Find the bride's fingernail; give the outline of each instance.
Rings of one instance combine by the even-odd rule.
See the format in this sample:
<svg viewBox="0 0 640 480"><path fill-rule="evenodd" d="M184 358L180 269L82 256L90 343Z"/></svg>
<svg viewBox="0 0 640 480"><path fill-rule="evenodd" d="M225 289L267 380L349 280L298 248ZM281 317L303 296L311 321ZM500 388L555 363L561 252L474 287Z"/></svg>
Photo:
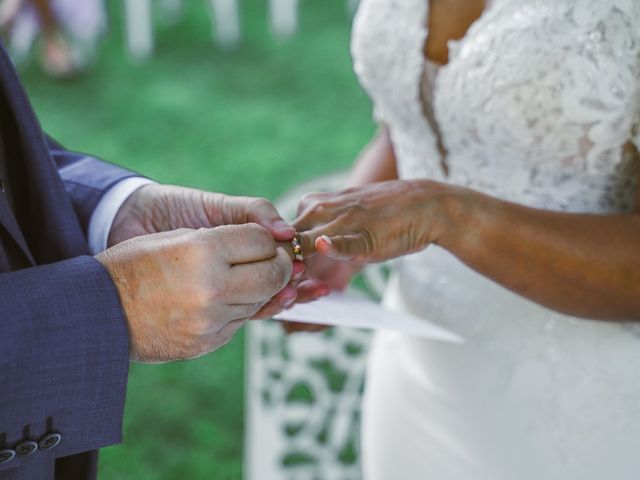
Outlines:
<svg viewBox="0 0 640 480"><path fill-rule="evenodd" d="M328 287L320 287L317 292L319 296L327 296L331 293L331 289Z"/></svg>
<svg viewBox="0 0 640 480"><path fill-rule="evenodd" d="M292 273L293 278L298 278L303 274L305 270L305 266L304 263L297 261L293 263L293 275Z"/></svg>
<svg viewBox="0 0 640 480"><path fill-rule="evenodd" d="M326 235L323 235L319 238L322 239L327 245L331 246L332 245L332 241L330 237Z"/></svg>

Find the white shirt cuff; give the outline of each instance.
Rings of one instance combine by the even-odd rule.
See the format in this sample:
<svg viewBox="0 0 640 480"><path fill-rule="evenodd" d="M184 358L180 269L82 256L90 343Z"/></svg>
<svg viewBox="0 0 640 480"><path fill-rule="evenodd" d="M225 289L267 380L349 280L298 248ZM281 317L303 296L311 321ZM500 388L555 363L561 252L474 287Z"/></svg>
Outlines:
<svg viewBox="0 0 640 480"><path fill-rule="evenodd" d="M108 237L114 220L120 208L133 192L145 185L156 183L146 178L138 177L131 177L118 182L105 193L98 204L91 217L89 225L88 240L90 251L94 255L106 249Z"/></svg>

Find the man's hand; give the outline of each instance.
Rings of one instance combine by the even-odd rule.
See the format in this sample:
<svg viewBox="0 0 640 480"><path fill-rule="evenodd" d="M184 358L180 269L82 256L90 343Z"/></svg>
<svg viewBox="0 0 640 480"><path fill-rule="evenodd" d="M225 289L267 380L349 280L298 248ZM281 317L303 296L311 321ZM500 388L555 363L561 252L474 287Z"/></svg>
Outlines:
<svg viewBox="0 0 640 480"><path fill-rule="evenodd" d="M290 241L293 237L296 231L282 219L273 205L268 200L261 198L231 196L182 187L156 184L150 184L139 189L130 196L120 209L114 220L108 239L109 247L136 236L169 231L181 228L208 228L226 225L255 223L267 229L277 241Z"/></svg>
<svg viewBox="0 0 640 480"><path fill-rule="evenodd" d="M176 186L152 184L140 188L130 196L120 209L114 220L108 239L109 247L138 236L171 231L182 228L193 229L252 223L260 225L270 232L276 241L289 242L295 234L295 230L282 219L271 202L262 198L232 196ZM295 285L289 285L284 288L256 314L254 318L268 318L275 315L294 302L297 292ZM304 266L296 261L293 268L294 279L303 273Z"/></svg>
<svg viewBox="0 0 640 480"><path fill-rule="evenodd" d="M276 243L271 232L255 223L194 230L182 229L127 240L95 256L109 272L118 290L124 309L130 332L130 356L132 360L147 362L160 362L197 357L216 349L228 341L239 327L287 285L292 275L293 265L288 253Z"/></svg>

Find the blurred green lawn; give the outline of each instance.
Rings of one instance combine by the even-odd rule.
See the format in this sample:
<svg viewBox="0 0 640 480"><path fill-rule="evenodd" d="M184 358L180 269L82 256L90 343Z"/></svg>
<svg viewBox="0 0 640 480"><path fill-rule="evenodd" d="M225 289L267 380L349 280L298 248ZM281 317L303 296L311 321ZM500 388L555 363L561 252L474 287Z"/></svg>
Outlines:
<svg viewBox="0 0 640 480"><path fill-rule="evenodd" d="M275 198L288 187L323 172L347 167L373 131L369 103L352 74L348 45L350 27L343 0L302 0L300 34L286 42L273 40L267 26L266 1L248 0L243 3L244 43L236 52L222 53L212 46L208 12L204 1L189 0L185 17L175 26L157 26L157 50L152 59L141 65L132 65L125 56L122 42L120 2L111 4L112 28L92 72L73 82L59 83L45 78L34 65L24 69L23 77L45 129L69 148L89 152L141 172L157 180L236 194L248 194ZM242 474L244 336L240 334L230 345L200 360L169 365L131 365L123 445L102 450L100 467L102 479L196 479L239 480Z"/></svg>

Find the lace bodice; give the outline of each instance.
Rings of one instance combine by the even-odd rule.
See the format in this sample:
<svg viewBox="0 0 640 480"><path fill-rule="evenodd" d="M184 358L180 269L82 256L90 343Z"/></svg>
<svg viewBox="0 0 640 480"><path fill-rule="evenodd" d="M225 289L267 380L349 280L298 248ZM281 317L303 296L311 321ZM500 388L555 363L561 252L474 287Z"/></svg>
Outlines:
<svg viewBox="0 0 640 480"><path fill-rule="evenodd" d="M439 70L434 82L425 82L423 48L427 34L428 0L363 0L355 21L352 48L356 72L374 102L375 117L389 126L402 178L427 177L469 187L511 201L546 209L588 212L628 211L633 206L639 167L636 147L640 142L640 2L633 0L495 0L460 42L450 42L450 62ZM443 171L436 135L424 112L431 106L447 152L448 176Z"/></svg>
<svg viewBox="0 0 640 480"><path fill-rule="evenodd" d="M640 167L636 148L640 143L640 0L495 0L460 42L451 42L449 64L438 69L424 60L423 49L427 34L428 0L362 0L354 26L352 48L356 73L373 100L375 117L388 125L401 178L430 178L471 188L508 201L551 210L600 213L629 211L633 207ZM419 478L476 479L567 479L636 478L639 465L634 447L640 440L640 396L636 366L640 359L640 341L632 329L623 324L576 319L545 308L516 295L467 267L446 250L433 246L398 261L385 300L388 307L412 312L447 327L465 338L465 344L458 348L391 333L378 333L368 377L370 430L383 435L364 435L380 447L371 452L370 478L416 478L416 472L426 472Z"/></svg>

